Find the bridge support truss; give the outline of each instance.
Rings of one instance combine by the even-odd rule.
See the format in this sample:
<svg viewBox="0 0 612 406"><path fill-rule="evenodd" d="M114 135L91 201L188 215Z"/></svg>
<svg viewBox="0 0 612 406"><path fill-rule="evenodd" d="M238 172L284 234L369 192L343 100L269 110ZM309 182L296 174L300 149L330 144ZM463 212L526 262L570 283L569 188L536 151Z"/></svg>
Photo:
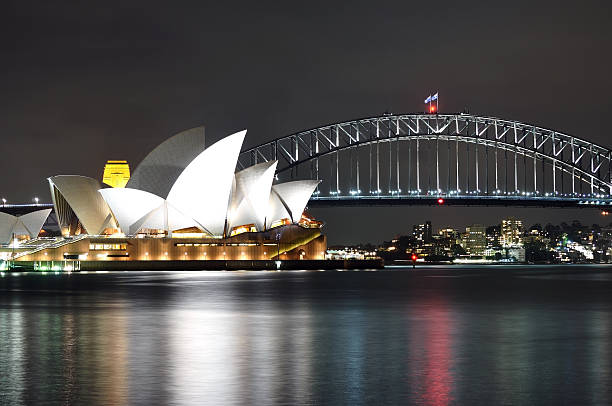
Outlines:
<svg viewBox="0 0 612 406"><path fill-rule="evenodd" d="M277 175L280 179L310 178L323 180L312 200L337 200L347 201L380 199L415 201L434 198L461 199L493 198L502 202L541 201L546 204L564 205L568 202L590 205L610 204L612 191L612 150L579 138L556 131L514 121L464 114L405 114L401 115L387 115L333 124L301 132L277 139L242 152L239 158L239 168L266 161L279 160Z"/></svg>

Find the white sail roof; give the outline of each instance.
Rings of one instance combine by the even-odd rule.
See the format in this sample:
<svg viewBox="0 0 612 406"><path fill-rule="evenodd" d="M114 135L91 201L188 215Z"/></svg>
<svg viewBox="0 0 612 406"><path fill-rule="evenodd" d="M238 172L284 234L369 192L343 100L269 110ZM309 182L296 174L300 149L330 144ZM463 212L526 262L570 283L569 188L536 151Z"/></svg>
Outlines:
<svg viewBox="0 0 612 406"><path fill-rule="evenodd" d="M45 222L52 210L50 209L44 209L18 216L13 216L9 214L0 212L0 243L5 244L9 243L11 241L13 234L18 235L28 235L32 238L36 238L40 232Z"/></svg>
<svg viewBox="0 0 612 406"><path fill-rule="evenodd" d="M280 220L287 219L291 220L291 216L277 193L272 189L270 193L267 209L266 220L266 228L270 228L271 225Z"/></svg>
<svg viewBox="0 0 612 406"><path fill-rule="evenodd" d="M236 164L246 132L246 129L226 137L212 145L197 156L185 169L180 175L172 187L168 195L167 201L179 211L192 218L204 227L208 232L218 236L223 235Z"/></svg>
<svg viewBox="0 0 612 406"><path fill-rule="evenodd" d="M60 175L48 178L51 188L56 188L75 214L83 226L86 230L88 234L99 234L107 227L113 227L114 223L111 212L106 202L98 192L101 187L100 183L96 180L88 177L75 175ZM52 193L53 202L56 212L58 212L58 203L54 193Z"/></svg>
<svg viewBox="0 0 612 406"><path fill-rule="evenodd" d="M57 176L49 178L54 206L63 234L86 232L90 234L99 234L107 227L115 227L116 221L126 235L133 235L143 229L161 229L170 232L180 229L195 227L213 236L222 236L232 228L240 225L253 224L261 231L278 220L287 219L294 223L299 222L303 211L319 181L295 181L272 185L277 165L276 161L261 163L235 173L237 160L246 134L246 129L226 137L204 150L204 128L200 127L176 135L159 146L146 157L136 170L126 188L114 188L102 189L97 180L81 176Z"/></svg>
<svg viewBox="0 0 612 406"><path fill-rule="evenodd" d="M228 212L228 224L230 228L241 225L248 224L255 224L258 230L263 230L269 201L270 192L277 164L277 160L254 165L243 170L235 174L234 188L230 205Z"/></svg>
<svg viewBox="0 0 612 406"><path fill-rule="evenodd" d="M172 186L186 167L205 149L205 128L201 126L178 133L160 144L146 156L133 172L130 179L125 187L146 191L166 199Z"/></svg>
<svg viewBox="0 0 612 406"><path fill-rule="evenodd" d="M151 229L158 229L170 232L174 230L191 227L203 228L196 221L184 215L179 211L167 203L164 199L149 192L133 189L107 188L99 191L110 207L118 222L122 232L128 235L133 235L146 228Z"/></svg>
<svg viewBox="0 0 612 406"><path fill-rule="evenodd" d="M18 219L31 238L36 238L40 232L45 222L51 213L52 209L44 209L32 212L19 216Z"/></svg>
<svg viewBox="0 0 612 406"><path fill-rule="evenodd" d="M12 238L14 228L17 222L17 217L6 213L0 212L0 243L5 244L9 243Z"/></svg>
<svg viewBox="0 0 612 406"><path fill-rule="evenodd" d="M292 223L296 223L300 221L303 212L310 197L316 188L320 181L316 180L301 180L299 181L294 181L277 184L272 186L272 190L278 195L284 206L291 216Z"/></svg>
<svg viewBox="0 0 612 406"><path fill-rule="evenodd" d="M130 226L153 210L163 205L164 199L158 196L148 192L140 190L128 188L109 188L105 189L100 189L99 192L108 204L120 227L123 233L130 234Z"/></svg>
<svg viewBox="0 0 612 406"><path fill-rule="evenodd" d="M170 232L181 229L195 227L203 231L208 232L194 220L179 211L166 201L164 201L160 206L151 211L131 225L130 230L130 234L135 234L144 229L155 229L164 230Z"/></svg>

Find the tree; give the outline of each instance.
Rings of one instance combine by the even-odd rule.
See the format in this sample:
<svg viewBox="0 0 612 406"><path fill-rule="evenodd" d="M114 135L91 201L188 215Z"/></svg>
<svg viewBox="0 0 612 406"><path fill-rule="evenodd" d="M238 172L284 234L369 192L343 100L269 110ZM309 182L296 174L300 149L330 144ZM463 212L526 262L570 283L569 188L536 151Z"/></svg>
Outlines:
<svg viewBox="0 0 612 406"><path fill-rule="evenodd" d="M451 250L454 256L462 255L466 255L467 253L463 247L461 245L457 244L453 244L451 248Z"/></svg>
<svg viewBox="0 0 612 406"><path fill-rule="evenodd" d="M525 257L526 261L531 262L551 262L554 258L553 253L548 250L545 244L539 241L536 241L525 244Z"/></svg>
<svg viewBox="0 0 612 406"><path fill-rule="evenodd" d="M553 225L549 222L545 227L545 231L548 238L550 238L552 242L556 242L559 238L562 232L560 227L557 225Z"/></svg>

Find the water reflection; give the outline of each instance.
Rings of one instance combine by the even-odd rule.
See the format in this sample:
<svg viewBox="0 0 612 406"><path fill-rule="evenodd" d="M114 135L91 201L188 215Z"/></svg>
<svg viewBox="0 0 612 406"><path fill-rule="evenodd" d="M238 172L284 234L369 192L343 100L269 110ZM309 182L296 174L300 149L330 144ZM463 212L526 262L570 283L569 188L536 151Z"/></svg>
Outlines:
<svg viewBox="0 0 612 406"><path fill-rule="evenodd" d="M25 358L23 345L20 339L24 336L23 317L23 312L20 308L13 312L0 311L0 370L3 372L0 375L0 400L5 404L20 404L23 402L22 393L22 387L25 381L25 372L24 370Z"/></svg>
<svg viewBox="0 0 612 406"><path fill-rule="evenodd" d="M80 401L94 404L103 400L119 405L126 403L128 378L127 369L127 331L125 327L126 315L120 307L110 305L98 310L99 304L90 305L83 302L82 298L59 295L14 295L9 293L2 302L0 310L0 340L2 347L0 354L0 366L2 370L2 404L70 404ZM96 303L94 295L91 300Z"/></svg>
<svg viewBox="0 0 612 406"><path fill-rule="evenodd" d="M424 278L429 274L400 271L367 273L363 272L130 274L78 275L44 278L39 275L3 278L0 282L0 404L250 404L502 404L556 403L603 404L611 402L611 285L607 278L583 278L578 286L575 278L528 278L510 273L499 277L504 283L492 283L490 272L466 271L467 278L448 278L438 269L434 278Z"/></svg>
<svg viewBox="0 0 612 406"><path fill-rule="evenodd" d="M453 339L455 335L454 328L455 317L452 309L444 298L433 296L420 303L412 303L409 309L407 325L410 333L409 351L410 357L408 361L411 366L409 385L413 388L418 396L415 400L420 403L435 405L448 405L453 400L451 394L455 380L452 362L453 357L452 350Z"/></svg>

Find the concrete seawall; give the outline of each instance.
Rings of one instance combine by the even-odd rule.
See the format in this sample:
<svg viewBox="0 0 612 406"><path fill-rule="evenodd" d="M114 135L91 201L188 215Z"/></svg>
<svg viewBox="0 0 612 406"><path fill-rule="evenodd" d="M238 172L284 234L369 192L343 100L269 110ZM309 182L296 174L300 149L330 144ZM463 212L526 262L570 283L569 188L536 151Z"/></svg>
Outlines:
<svg viewBox="0 0 612 406"><path fill-rule="evenodd" d="M204 260L160 261L151 260L147 261L79 261L80 271L176 271L225 270L277 270L277 262L272 260ZM384 265L382 259L373 259L371 260L283 260L280 264L280 270L307 270L356 269L381 269ZM17 270L34 270L34 261L19 261Z"/></svg>

